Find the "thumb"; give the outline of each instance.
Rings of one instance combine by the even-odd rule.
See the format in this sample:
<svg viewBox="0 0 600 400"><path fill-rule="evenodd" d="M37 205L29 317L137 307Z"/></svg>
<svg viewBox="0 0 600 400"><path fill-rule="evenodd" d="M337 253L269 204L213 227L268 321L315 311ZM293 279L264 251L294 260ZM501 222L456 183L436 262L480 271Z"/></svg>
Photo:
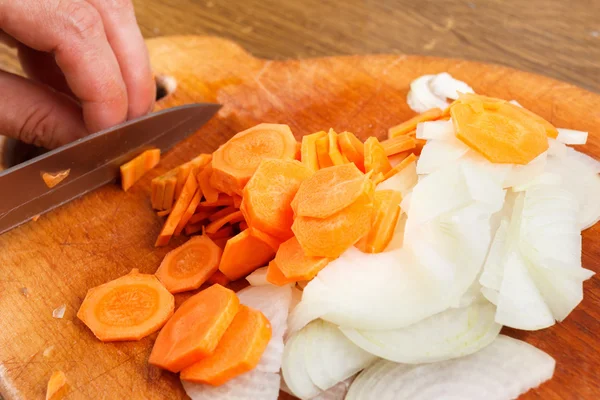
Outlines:
<svg viewBox="0 0 600 400"><path fill-rule="evenodd" d="M0 70L0 92L2 96L0 100L0 134L20 140L24 142L52 149L84 136L88 134L83 121L81 108L70 98L53 90L47 86L37 84L19 76Z"/></svg>

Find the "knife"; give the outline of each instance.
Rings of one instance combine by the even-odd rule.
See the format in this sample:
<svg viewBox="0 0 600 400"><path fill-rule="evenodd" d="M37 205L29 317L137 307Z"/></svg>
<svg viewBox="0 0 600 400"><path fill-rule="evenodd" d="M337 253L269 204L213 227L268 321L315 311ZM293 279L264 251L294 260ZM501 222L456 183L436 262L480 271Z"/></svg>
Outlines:
<svg viewBox="0 0 600 400"><path fill-rule="evenodd" d="M160 111L88 136L34 158L4 171L0 171L0 184L4 194L0 196L0 234L5 232L29 220L33 217L46 212L116 179L119 174L119 167L144 151L154 147L164 152L199 129L203 125L220 109L221 105L209 103L185 105ZM45 172L57 172L70 169L68 177L50 190L40 176Z"/></svg>

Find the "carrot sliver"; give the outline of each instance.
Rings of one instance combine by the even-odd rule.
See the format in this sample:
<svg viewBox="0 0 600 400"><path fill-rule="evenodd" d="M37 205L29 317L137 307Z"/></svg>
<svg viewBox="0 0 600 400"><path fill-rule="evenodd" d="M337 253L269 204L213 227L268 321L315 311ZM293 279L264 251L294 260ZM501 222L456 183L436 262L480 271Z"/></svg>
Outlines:
<svg viewBox="0 0 600 400"><path fill-rule="evenodd" d="M417 160L417 158L414 154L410 154L405 158L398 164L394 167L385 175L383 180L386 180L390 178L403 170L409 165Z"/></svg>
<svg viewBox="0 0 600 400"><path fill-rule="evenodd" d="M348 132L343 132L338 135L338 143L340 147L342 153L349 161L354 163L360 170L364 172L364 146L362 142L352 133Z"/></svg>
<svg viewBox="0 0 600 400"><path fill-rule="evenodd" d="M276 254L274 261L277 267L286 278L293 281L306 280L310 280L314 278L318 272L324 268L329 263L329 259L322 257L312 257L305 254L296 237L293 237L281 244Z"/></svg>
<svg viewBox="0 0 600 400"><path fill-rule="evenodd" d="M388 130L388 137L393 138L397 136L403 135L411 131L416 129L417 124L423 122L439 119L443 115L443 111L438 108L432 108L422 113L417 115L402 123L393 127Z"/></svg>
<svg viewBox="0 0 600 400"><path fill-rule="evenodd" d="M295 282L295 280L286 278L281 271L274 260L269 263L267 270L267 274L266 278L268 282L274 285L279 286L283 286Z"/></svg>
<svg viewBox="0 0 600 400"><path fill-rule="evenodd" d="M163 246L168 244L180 221L197 191L198 185L194 176L190 173L180 196L177 200L163 227L155 244L155 246Z"/></svg>
<svg viewBox="0 0 600 400"><path fill-rule="evenodd" d="M243 277L255 270L257 268L264 265L274 257L275 253L274 249L267 243L251 234L251 229L247 229L228 240L223 252L219 269L227 278L233 281Z"/></svg>
<svg viewBox="0 0 600 400"><path fill-rule="evenodd" d="M154 149L145 151L130 161L120 166L121 182L123 190L126 191L148 171L156 166L160 160L160 149Z"/></svg>
<svg viewBox="0 0 600 400"><path fill-rule="evenodd" d="M271 159L263 160L243 191L243 203L241 209L249 225L268 234L284 240L292 236L291 227L293 220L293 214L291 203L302 182L311 176L312 172L306 165L294 160L284 160Z"/></svg>
<svg viewBox="0 0 600 400"><path fill-rule="evenodd" d="M211 284L218 284L224 286L228 285L230 281L223 273L218 270L215 273L208 278L207 282Z"/></svg>
<svg viewBox="0 0 600 400"><path fill-rule="evenodd" d="M205 207L210 207L231 206L235 206L235 198L224 193L218 193L218 196L216 200L212 201L210 201L206 200L200 203L200 206ZM238 208L240 207L235 207Z"/></svg>
<svg viewBox="0 0 600 400"><path fill-rule="evenodd" d="M244 219L243 215L241 211L236 211L213 221L206 227L206 234L214 234L221 228L228 223L232 224L240 221Z"/></svg>
<svg viewBox="0 0 600 400"><path fill-rule="evenodd" d="M319 170L301 183L295 196L291 204L292 209L296 217L301 216L305 217L324 218L328 217L332 215L353 203L361 194L371 186L368 179L352 162L344 165L330 167Z"/></svg>
<svg viewBox="0 0 600 400"><path fill-rule="evenodd" d="M42 179L48 188L53 188L67 178L70 173L70 169L66 169L68 170L64 170L52 173L48 172L42 172L41 175Z"/></svg>
<svg viewBox="0 0 600 400"><path fill-rule="evenodd" d="M242 304L233 320L220 341L213 354L182 370L181 375L181 380L208 384L216 386L221 385L238 376L255 368L258 364L272 336L270 323L261 312L250 308Z"/></svg>
<svg viewBox="0 0 600 400"><path fill-rule="evenodd" d="M213 214L212 213L211 211L199 211L192 215L192 216L188 222L190 224L196 224L205 220L209 218L209 216Z"/></svg>
<svg viewBox="0 0 600 400"><path fill-rule="evenodd" d="M327 133L323 131L311 134L302 137L301 150L301 160L303 164L313 172L319 170L319 162L317 154L316 143L317 140L326 137Z"/></svg>
<svg viewBox="0 0 600 400"><path fill-rule="evenodd" d="M386 174L392 167L388 159L384 148L376 137L369 137L364 144L364 158L365 172L367 173L371 171L376 175L378 173Z"/></svg>
<svg viewBox="0 0 600 400"><path fill-rule="evenodd" d="M385 151L386 156L394 155L405 151L414 149L416 146L416 139L407 135L402 135L382 141L381 144Z"/></svg>
<svg viewBox="0 0 600 400"><path fill-rule="evenodd" d="M329 139L327 133L326 135L316 140L315 144L316 148L317 157L319 165L319 169L321 169L333 166L333 163L329 155Z"/></svg>
<svg viewBox="0 0 600 400"><path fill-rule="evenodd" d="M213 203L218 201L219 197L219 191L211 185L211 177L213 173L212 163L210 163L201 170L197 176L198 182L204 196L207 202Z"/></svg>
<svg viewBox="0 0 600 400"><path fill-rule="evenodd" d="M234 236L234 231L232 226L228 224L228 226L223 227L215 232L214 233L210 233L208 232L208 228L206 228L206 235L210 237L210 238L214 240L219 239L226 238L226 239L230 238Z"/></svg>
<svg viewBox="0 0 600 400"><path fill-rule="evenodd" d="M55 371L51 376L47 384L46 396L45 399L48 400L59 400L63 399L66 395L68 391L68 387L66 377L63 371Z"/></svg>
<svg viewBox="0 0 600 400"><path fill-rule="evenodd" d="M237 211L239 210L232 206L228 206L217 211L210 215L208 218L211 222L222 218L228 215Z"/></svg>
<svg viewBox="0 0 600 400"><path fill-rule="evenodd" d="M180 235L184 228L186 226L193 215L200 201L202 194L200 188L198 188L193 196L191 201L186 210L183 214L175 230L174 235Z"/></svg>
<svg viewBox="0 0 600 400"><path fill-rule="evenodd" d="M260 124L254 127L238 133L213 153L213 176L211 182L216 188L225 193L242 195L243 188L259 166L262 159L271 158L292 160L295 158L297 142L288 126L279 124Z"/></svg>
<svg viewBox="0 0 600 400"><path fill-rule="evenodd" d="M160 329L171 316L174 309L174 298L154 275L140 274L137 269L133 269L129 274L96 287L89 290L76 316L87 325L97 338L104 342L109 341L117 341L138 340Z"/></svg>
<svg viewBox="0 0 600 400"><path fill-rule="evenodd" d="M375 192L374 201L375 216L373 225L368 234L363 237L355 246L365 253L378 253L383 252L391 240L393 235L400 212L400 203L402 199L401 193L393 190L381 190Z"/></svg>
<svg viewBox="0 0 600 400"><path fill-rule="evenodd" d="M155 274L168 291L174 294L197 289L218 269L222 251L210 238L205 235L201 235L192 238L182 245L168 253L164 258Z"/></svg>
<svg viewBox="0 0 600 400"><path fill-rule="evenodd" d="M180 306L160 332L155 342L149 358L149 363L172 372L177 372L213 354L217 346L239 309L239 300L233 291L220 285L216 284L191 297Z"/></svg>
<svg viewBox="0 0 600 400"><path fill-rule="evenodd" d="M328 133L328 146L329 144L328 151L329 157L333 164L334 165L341 165L346 164L350 162L347 157L344 156L340 150L338 142L338 136L336 132L331 128Z"/></svg>

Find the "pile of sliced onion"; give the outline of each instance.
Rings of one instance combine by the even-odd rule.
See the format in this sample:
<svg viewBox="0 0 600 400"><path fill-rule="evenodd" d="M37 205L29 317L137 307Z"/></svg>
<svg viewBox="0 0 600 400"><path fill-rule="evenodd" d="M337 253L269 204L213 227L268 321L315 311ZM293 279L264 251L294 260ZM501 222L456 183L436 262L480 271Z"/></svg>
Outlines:
<svg viewBox="0 0 600 400"><path fill-rule="evenodd" d="M458 99L458 93L473 93L473 89L465 83L455 79L447 73L441 73L436 75L425 75L418 78L413 81L410 86L410 90L407 97L407 102L411 109L417 112L423 112L433 108L438 108L445 109L449 104L448 99Z"/></svg>

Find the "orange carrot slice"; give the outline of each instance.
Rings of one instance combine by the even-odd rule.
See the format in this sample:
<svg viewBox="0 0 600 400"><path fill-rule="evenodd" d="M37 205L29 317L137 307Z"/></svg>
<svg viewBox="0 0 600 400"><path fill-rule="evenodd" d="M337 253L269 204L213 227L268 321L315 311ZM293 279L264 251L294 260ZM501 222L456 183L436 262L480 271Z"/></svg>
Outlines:
<svg viewBox="0 0 600 400"><path fill-rule="evenodd" d="M429 110L417 115L402 123L393 127L388 130L388 138L393 138L397 136L403 135L411 131L416 129L417 124L423 122L439 119L443 115L443 111L438 108L433 108Z"/></svg>
<svg viewBox="0 0 600 400"><path fill-rule="evenodd" d="M276 252L282 242L282 240L276 237L270 235L253 227L249 227L249 231L251 235L258 239L267 244Z"/></svg>
<svg viewBox="0 0 600 400"><path fill-rule="evenodd" d="M389 190L380 190L375 192L374 199L375 218L373 225L368 234L363 237L355 246L365 253L378 253L383 252L391 240L393 236L397 221L400 213L400 209L399 205L402 200L402 196L400 192Z"/></svg>
<svg viewBox="0 0 600 400"><path fill-rule="evenodd" d="M218 284L224 286L228 285L230 281L223 273L218 270L215 273L208 278L207 282L211 284Z"/></svg>
<svg viewBox="0 0 600 400"><path fill-rule="evenodd" d="M232 226L228 224L228 226L223 227L215 232L213 233L208 232L208 228L205 229L207 237L208 236L214 240L218 239L227 238L228 239L234 236L234 231Z"/></svg>
<svg viewBox="0 0 600 400"><path fill-rule="evenodd" d="M220 285L216 284L191 297L180 306L158 335L149 359L149 363L172 372L178 372L200 360L213 354L223 335L233 320L239 308L239 300L233 291Z"/></svg>
<svg viewBox="0 0 600 400"><path fill-rule="evenodd" d="M121 182L123 190L126 191L148 171L156 166L160 160L160 149L153 149L146 151L120 167L121 178Z"/></svg>
<svg viewBox="0 0 600 400"><path fill-rule="evenodd" d="M215 233L226 224L230 223L232 224L244 220L244 217L241 211L236 211L229 214L219 219L212 221L206 228L206 233L211 234Z"/></svg>
<svg viewBox="0 0 600 400"><path fill-rule="evenodd" d="M268 234L284 240L292 236L291 227L293 220L293 214L291 203L301 183L311 175L312 171L303 164L295 160L287 160L270 159L263 160L243 191L243 205L241 209L249 225Z"/></svg>
<svg viewBox="0 0 600 400"><path fill-rule="evenodd" d="M414 154L411 154L407 156L407 157L394 167L385 175L383 180L386 180L390 178L403 170L409 165L413 162L415 162L417 158Z"/></svg>
<svg viewBox="0 0 600 400"><path fill-rule="evenodd" d="M274 257L275 253L273 248L262 240L251 234L251 230L247 229L228 240L223 252L219 269L230 280L236 280L246 276L257 268L263 266Z"/></svg>
<svg viewBox="0 0 600 400"><path fill-rule="evenodd" d="M372 188L364 174L354 165L354 164L350 163L338 166L334 166L319 170L301 183L291 205L295 215L304 217L325 218L332 215L353 203L366 189Z"/></svg>
<svg viewBox="0 0 600 400"><path fill-rule="evenodd" d="M250 308L242 304L238 312L219 343L213 354L182 370L181 375L181 380L208 384L216 386L221 385L243 373L250 371L257 366L271 338L271 325L265 316L259 311Z"/></svg>
<svg viewBox="0 0 600 400"><path fill-rule="evenodd" d="M329 149L328 147L329 157L334 165L341 165L346 164L350 162L342 153L339 146L338 141L338 136L336 132L331 128L328 133L328 141Z"/></svg>
<svg viewBox="0 0 600 400"><path fill-rule="evenodd" d="M61 400L66 396L68 389L67 381L64 372L60 371L55 371L51 376L48 382L47 387L45 400Z"/></svg>
<svg viewBox="0 0 600 400"><path fill-rule="evenodd" d="M196 193L198 188L197 182L194 176L190 174L180 196L175 204L172 211L169 215L154 246L162 246L167 245L176 229L183 216L186 212Z"/></svg>
<svg viewBox="0 0 600 400"><path fill-rule="evenodd" d="M323 131L311 134L302 137L301 150L301 160L303 164L313 172L319 170L319 162L317 154L316 143L317 140L324 137L328 134Z"/></svg>
<svg viewBox="0 0 600 400"><path fill-rule="evenodd" d="M316 148L317 157L320 169L329 167L334 165L329 155L329 140L328 135L326 135L316 140L315 144Z"/></svg>
<svg viewBox="0 0 600 400"><path fill-rule="evenodd" d="M160 329L171 316L174 309L174 298L154 275L140 274L137 269L133 269L129 274L91 289L88 292L76 316L87 325L97 338L104 342L109 341L117 341L138 340Z"/></svg>
<svg viewBox="0 0 600 400"><path fill-rule="evenodd" d="M364 144L364 160L365 170L368 174L372 170L375 175L379 173L385 174L392 168L387 157L384 147L381 144L376 137L369 137Z"/></svg>
<svg viewBox="0 0 600 400"><path fill-rule="evenodd" d="M53 188L65 179L67 178L70 173L70 169L66 169L68 170L65 170L53 173L45 172L42 173L41 176L44 182L48 188Z"/></svg>
<svg viewBox="0 0 600 400"><path fill-rule="evenodd" d="M202 196L200 188L198 188L191 201L187 208L183 214L174 232L175 235L180 235L184 228L188 223L192 216L193 216Z"/></svg>
<svg viewBox="0 0 600 400"><path fill-rule="evenodd" d="M381 144L385 151L386 156L390 156L410 150L414 149L416 146L416 139L407 135L402 135L382 141Z"/></svg>
<svg viewBox="0 0 600 400"><path fill-rule="evenodd" d="M197 289L218 269L222 251L209 237L203 235L191 238L186 243L171 251L165 256L155 275L163 284L168 291L172 293L177 293Z"/></svg>
<svg viewBox="0 0 600 400"><path fill-rule="evenodd" d="M334 258L338 257L361 238L368 233L372 225L373 209L373 190L362 192L354 203L335 214L326 218L296 217L292 229L306 256Z"/></svg>
<svg viewBox="0 0 600 400"><path fill-rule="evenodd" d="M294 160L295 156L297 143L291 131L287 125L269 124L261 124L237 134L213 153L213 176L210 182L219 190L225 193L242 195L243 188L259 166L262 159L271 158Z"/></svg>
<svg viewBox="0 0 600 400"><path fill-rule="evenodd" d="M364 172L364 146L362 142L352 133L348 132L343 132L338 135L338 143L340 147L342 153L349 161L354 163L360 170Z"/></svg>
<svg viewBox="0 0 600 400"><path fill-rule="evenodd" d="M277 267L285 277L289 280L297 281L302 280L310 280L314 278L318 272L324 268L329 263L329 259L322 257L312 257L305 254L296 237L293 237L280 245L274 260Z"/></svg>
<svg viewBox="0 0 600 400"><path fill-rule="evenodd" d="M295 280L286 278L281 271L274 260L269 263L267 270L267 274L266 278L268 282L274 285L279 286L283 286L295 282Z"/></svg>

